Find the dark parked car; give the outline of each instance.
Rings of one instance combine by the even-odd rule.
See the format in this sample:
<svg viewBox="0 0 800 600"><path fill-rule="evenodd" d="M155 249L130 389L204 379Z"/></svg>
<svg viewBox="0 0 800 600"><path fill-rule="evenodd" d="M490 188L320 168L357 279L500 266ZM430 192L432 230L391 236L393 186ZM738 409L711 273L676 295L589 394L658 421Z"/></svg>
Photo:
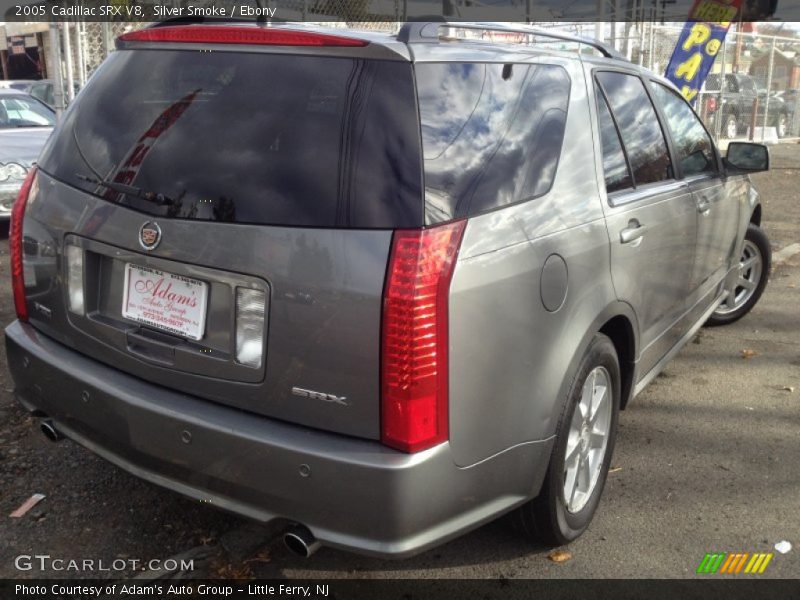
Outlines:
<svg viewBox="0 0 800 600"><path fill-rule="evenodd" d="M0 220L7 220L10 216L13 203L31 166L35 163L41 150L50 134L55 123L55 112L38 100L25 93L12 89L0 89Z"/></svg>
<svg viewBox="0 0 800 600"><path fill-rule="evenodd" d="M720 128L721 137L731 139L748 130L753 122L754 106L756 110L755 127L763 127L765 112L768 120L768 126L775 127L778 137L786 137L790 132L790 117L783 99L758 88L754 79L748 75L738 74L726 74L724 88L720 89L721 83L720 75L712 74L707 78L705 89L707 93L703 95L704 109L708 122L713 124L716 119L721 119Z"/></svg>
<svg viewBox="0 0 800 600"><path fill-rule="evenodd" d="M6 328L6 350L18 400L36 416L49 439L71 438L123 468L160 485L251 518L290 525L284 540L293 551L309 556L321 543L380 556L406 556L431 547L512 510L525 530L551 546L567 543L585 531L597 509L611 460L620 412L704 325L734 322L754 307L768 279L771 247L760 227L761 205L747 173L768 168L766 146L732 142L724 159L692 108L669 81L625 60L601 44L546 30L489 24L408 23L398 35L285 25L172 23L127 33L68 110L15 204L10 237L14 298L18 319ZM461 38L458 34L518 33L529 45ZM593 50L598 56L552 50L553 38ZM42 258L32 282L30 247Z"/></svg>

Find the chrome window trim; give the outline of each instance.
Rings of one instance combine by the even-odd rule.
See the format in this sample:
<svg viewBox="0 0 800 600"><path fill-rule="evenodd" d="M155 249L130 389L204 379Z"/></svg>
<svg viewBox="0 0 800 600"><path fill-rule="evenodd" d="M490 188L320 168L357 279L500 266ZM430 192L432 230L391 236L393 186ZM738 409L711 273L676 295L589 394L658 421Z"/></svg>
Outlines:
<svg viewBox="0 0 800 600"><path fill-rule="evenodd" d="M630 188L625 190L621 190L608 194L608 203L613 208L625 206L645 200L663 196L675 192L684 191L685 193L689 192L688 182L684 180L676 180L674 179L645 185L638 188Z"/></svg>

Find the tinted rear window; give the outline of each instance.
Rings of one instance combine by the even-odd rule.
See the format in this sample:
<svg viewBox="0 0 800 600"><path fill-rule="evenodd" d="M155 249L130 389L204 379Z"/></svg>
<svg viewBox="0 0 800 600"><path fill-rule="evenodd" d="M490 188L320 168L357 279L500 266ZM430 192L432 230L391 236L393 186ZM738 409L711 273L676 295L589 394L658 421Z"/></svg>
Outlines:
<svg viewBox="0 0 800 600"><path fill-rule="evenodd" d="M559 66L515 64L457 64L418 64L416 69L422 131L426 195L426 222L430 224L471 215L540 196L549 191L555 176L563 142L571 81L565 70Z"/></svg>
<svg viewBox="0 0 800 600"><path fill-rule="evenodd" d="M82 92L42 155L40 167L56 178L85 191L146 213L164 217L297 226L387 228L419 226L422 222L422 203L419 129L415 107L412 69L408 63L339 58L221 52L141 50L114 52ZM99 177L136 187L136 192L121 193L85 180Z"/></svg>

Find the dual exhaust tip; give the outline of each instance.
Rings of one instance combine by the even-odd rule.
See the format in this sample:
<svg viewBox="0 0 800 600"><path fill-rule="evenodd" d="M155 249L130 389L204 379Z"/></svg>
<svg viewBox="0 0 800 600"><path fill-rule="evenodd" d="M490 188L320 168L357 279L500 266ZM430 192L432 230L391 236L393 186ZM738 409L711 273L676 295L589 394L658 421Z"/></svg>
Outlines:
<svg viewBox="0 0 800 600"><path fill-rule="evenodd" d="M307 558L314 554L322 545L314 536L308 528L299 524L294 524L284 534L283 539L284 543L288 550L300 557ZM42 432L50 441L55 442L61 441L65 438L56 428L51 419L43 419L40 424L40 428Z"/></svg>
<svg viewBox="0 0 800 600"><path fill-rule="evenodd" d="M40 428L44 435L52 442L57 442L63 440L64 436L57 430L52 420L50 419L44 419L41 423Z"/></svg>
<svg viewBox="0 0 800 600"><path fill-rule="evenodd" d="M284 534L283 539L284 543L288 550L300 557L307 558L313 554L321 547L321 543L317 540L308 528L299 524L295 524L288 529Z"/></svg>

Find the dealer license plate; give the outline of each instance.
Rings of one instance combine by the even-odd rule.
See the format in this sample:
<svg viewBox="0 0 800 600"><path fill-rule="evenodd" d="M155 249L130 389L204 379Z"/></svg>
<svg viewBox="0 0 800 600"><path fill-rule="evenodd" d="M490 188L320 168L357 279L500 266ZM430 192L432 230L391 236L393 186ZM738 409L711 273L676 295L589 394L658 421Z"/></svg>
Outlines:
<svg viewBox="0 0 800 600"><path fill-rule="evenodd" d="M208 285L204 282L159 270L127 263L125 269L125 275L122 305L122 317L193 340L201 340L204 334Z"/></svg>

